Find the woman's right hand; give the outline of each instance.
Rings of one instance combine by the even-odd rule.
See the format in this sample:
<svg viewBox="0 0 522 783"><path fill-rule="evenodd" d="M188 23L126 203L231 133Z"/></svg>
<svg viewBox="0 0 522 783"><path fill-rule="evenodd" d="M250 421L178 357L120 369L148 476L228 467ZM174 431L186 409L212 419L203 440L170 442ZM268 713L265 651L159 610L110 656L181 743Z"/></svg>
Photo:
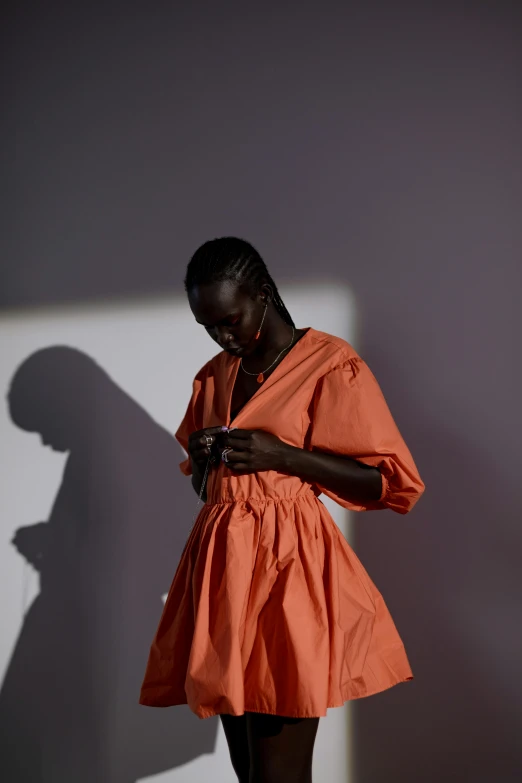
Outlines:
<svg viewBox="0 0 522 783"><path fill-rule="evenodd" d="M196 431L189 435L188 444L188 452L190 456L197 465L204 465L211 454L216 455L216 443L219 437L228 428L221 426L209 427ZM210 436L212 440L211 444L207 446L207 440L206 436Z"/></svg>

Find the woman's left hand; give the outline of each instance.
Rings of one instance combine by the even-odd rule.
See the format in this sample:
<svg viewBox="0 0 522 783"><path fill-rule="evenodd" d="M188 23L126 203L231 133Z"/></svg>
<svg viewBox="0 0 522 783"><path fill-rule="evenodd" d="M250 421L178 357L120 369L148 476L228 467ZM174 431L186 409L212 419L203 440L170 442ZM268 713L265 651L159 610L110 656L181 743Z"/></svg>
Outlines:
<svg viewBox="0 0 522 783"><path fill-rule="evenodd" d="M234 429L225 434L224 441L225 446L233 449L226 454L228 460L225 464L235 473L250 473L271 470L280 471L284 469L286 456L292 447L271 433L261 430Z"/></svg>

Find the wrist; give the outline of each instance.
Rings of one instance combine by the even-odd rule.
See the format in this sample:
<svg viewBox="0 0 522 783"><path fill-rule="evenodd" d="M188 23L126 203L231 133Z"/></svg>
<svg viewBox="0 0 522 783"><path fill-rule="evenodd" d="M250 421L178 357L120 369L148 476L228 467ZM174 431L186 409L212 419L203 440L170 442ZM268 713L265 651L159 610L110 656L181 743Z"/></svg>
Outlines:
<svg viewBox="0 0 522 783"><path fill-rule="evenodd" d="M293 474L295 470L298 452L302 451L302 449L283 442L280 458L280 463L278 468L279 472Z"/></svg>
<svg viewBox="0 0 522 783"><path fill-rule="evenodd" d="M204 462L203 460L199 461L195 458L191 456L193 470L198 471L196 472L201 473L204 471L206 463L207 458L205 458Z"/></svg>

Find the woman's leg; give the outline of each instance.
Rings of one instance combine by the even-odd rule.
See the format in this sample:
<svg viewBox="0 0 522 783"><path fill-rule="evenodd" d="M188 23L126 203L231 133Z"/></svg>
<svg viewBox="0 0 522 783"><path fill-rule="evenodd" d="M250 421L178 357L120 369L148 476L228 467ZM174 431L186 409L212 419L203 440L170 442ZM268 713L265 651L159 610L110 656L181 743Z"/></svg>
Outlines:
<svg viewBox="0 0 522 783"><path fill-rule="evenodd" d="M256 713L247 713L247 729L250 757L250 774L249 783L312 783L312 754L320 718L294 718Z"/></svg>
<svg viewBox="0 0 522 783"><path fill-rule="evenodd" d="M226 714L220 714L220 716L229 749L232 765L240 783L249 783L249 771L250 765L246 714L237 716Z"/></svg>

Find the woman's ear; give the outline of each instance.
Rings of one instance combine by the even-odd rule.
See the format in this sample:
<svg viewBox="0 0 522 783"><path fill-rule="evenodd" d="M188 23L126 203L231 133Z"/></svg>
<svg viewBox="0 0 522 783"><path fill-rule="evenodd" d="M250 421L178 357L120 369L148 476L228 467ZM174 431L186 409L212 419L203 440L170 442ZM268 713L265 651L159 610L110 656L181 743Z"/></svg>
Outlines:
<svg viewBox="0 0 522 783"><path fill-rule="evenodd" d="M263 283L260 290L263 305L268 305L274 299L274 293L272 287L269 283Z"/></svg>

